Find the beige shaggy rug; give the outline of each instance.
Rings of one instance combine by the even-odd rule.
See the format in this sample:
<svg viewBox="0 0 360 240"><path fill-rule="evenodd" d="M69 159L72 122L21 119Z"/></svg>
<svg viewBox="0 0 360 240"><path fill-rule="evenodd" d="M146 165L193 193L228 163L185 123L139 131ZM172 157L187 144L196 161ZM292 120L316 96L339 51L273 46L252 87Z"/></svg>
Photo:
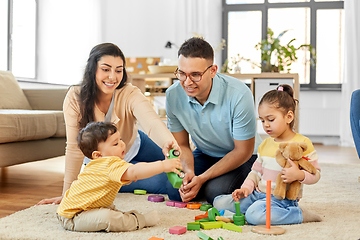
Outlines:
<svg viewBox="0 0 360 240"><path fill-rule="evenodd" d="M299 203L303 206L322 217L322 222L282 226L286 231L283 235L273 236L260 235L251 231L252 226L247 225L243 226L243 232L239 233L223 229L200 230L215 240L221 236L224 240L229 239L292 239L360 239L360 184L358 180L360 173L360 165L344 165L322 164L322 178L317 184L310 186L305 186L304 197ZM203 211L178 208L166 206L165 202L157 203L147 201L148 195L136 195L128 193L118 195L115 201L116 207L125 211L135 209L143 213L156 209L161 217L160 223L153 227L131 232L109 233L104 232L90 233L71 232L63 229L58 223L55 214L57 206L53 205L35 206L15 213L7 217L0 219L0 239L73 239L132 239L147 240L153 236L164 239L198 239L196 235L198 231L189 231L181 235L173 235L169 233L169 228L175 226L185 226L189 222L194 221L194 217L203 213Z"/></svg>

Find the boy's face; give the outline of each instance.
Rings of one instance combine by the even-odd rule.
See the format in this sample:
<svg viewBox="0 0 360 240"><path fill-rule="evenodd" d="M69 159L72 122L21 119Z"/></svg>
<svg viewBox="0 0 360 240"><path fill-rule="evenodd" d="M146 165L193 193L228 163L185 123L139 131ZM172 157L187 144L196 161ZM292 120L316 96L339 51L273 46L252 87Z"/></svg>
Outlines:
<svg viewBox="0 0 360 240"><path fill-rule="evenodd" d="M95 152L99 153L97 157L116 156L121 158L122 160L125 157L126 145L121 139L119 131L118 131L113 134L114 135L109 135L109 136L105 142L100 142L98 146L98 151L94 151L93 156Z"/></svg>

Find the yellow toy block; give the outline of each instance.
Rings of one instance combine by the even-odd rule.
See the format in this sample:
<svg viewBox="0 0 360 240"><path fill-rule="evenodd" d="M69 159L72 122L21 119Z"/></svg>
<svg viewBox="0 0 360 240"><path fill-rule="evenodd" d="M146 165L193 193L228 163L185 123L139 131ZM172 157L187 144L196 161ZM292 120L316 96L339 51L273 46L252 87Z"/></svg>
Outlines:
<svg viewBox="0 0 360 240"><path fill-rule="evenodd" d="M232 223L223 223L222 228L225 229L238 232L242 232L242 228Z"/></svg>
<svg viewBox="0 0 360 240"><path fill-rule="evenodd" d="M211 229L222 228L223 224L225 223L221 221L212 221L210 222L200 222L200 227L203 229Z"/></svg>

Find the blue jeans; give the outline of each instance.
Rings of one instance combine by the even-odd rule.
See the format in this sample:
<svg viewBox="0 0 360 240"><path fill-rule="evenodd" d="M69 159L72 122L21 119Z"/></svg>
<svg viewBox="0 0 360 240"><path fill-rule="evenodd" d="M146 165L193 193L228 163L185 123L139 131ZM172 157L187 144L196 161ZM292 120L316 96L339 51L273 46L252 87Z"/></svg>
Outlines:
<svg viewBox="0 0 360 240"><path fill-rule="evenodd" d="M132 192L136 189L146 190L148 193L161 194L166 194L167 190L165 184L168 180L166 173L162 173L146 179L138 180L128 185L122 186L119 192ZM140 148L138 153L129 163L135 164L141 162L152 162L166 159L162 152L162 149L156 144L143 132L139 130L140 137L141 141Z"/></svg>
<svg viewBox="0 0 360 240"><path fill-rule="evenodd" d="M350 108L350 121L352 133L354 141L359 158L360 158L360 89L356 90L352 93Z"/></svg>
<svg viewBox="0 0 360 240"><path fill-rule="evenodd" d="M252 157L245 163L239 167L227 173L210 180L204 183L197 195L193 200L202 200L205 198L208 203L212 204L215 197L219 195L232 193L236 189L241 185L247 176L250 171L253 164L257 157L257 155L252 155ZM205 154L198 149L193 150L194 161L194 165L195 175L197 176L203 173L222 158L212 157ZM178 189L173 188L169 180L166 185L168 194L170 200L177 201L182 201L179 193Z"/></svg>
<svg viewBox="0 0 360 240"><path fill-rule="evenodd" d="M280 200L276 199L272 194L271 196L271 225L298 224L303 223L303 217L302 212L298 204L297 200L288 200L286 197L284 200ZM240 200L240 210L243 215L244 213L247 223L253 225L266 225L266 193L259 192L255 190L247 197ZM233 199L231 194L227 195L222 195L215 198L213 206L217 209L222 209L231 211L235 213L235 202Z"/></svg>

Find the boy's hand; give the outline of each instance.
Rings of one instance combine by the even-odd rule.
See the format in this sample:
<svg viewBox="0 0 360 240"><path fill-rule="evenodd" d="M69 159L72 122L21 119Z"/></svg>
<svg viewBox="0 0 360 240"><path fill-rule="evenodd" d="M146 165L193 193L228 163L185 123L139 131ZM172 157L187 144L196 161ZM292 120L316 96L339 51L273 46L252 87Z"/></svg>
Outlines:
<svg viewBox="0 0 360 240"><path fill-rule="evenodd" d="M163 171L167 173L169 172L173 172L179 175L181 174L179 170L182 170L182 166L181 162L179 158L174 158L172 159L166 159L162 161L164 169Z"/></svg>
<svg viewBox="0 0 360 240"><path fill-rule="evenodd" d="M233 196L234 201L238 201L243 198L246 198L247 197L249 193L249 189L245 188L240 188L242 189L236 189L232 194L232 198Z"/></svg>

